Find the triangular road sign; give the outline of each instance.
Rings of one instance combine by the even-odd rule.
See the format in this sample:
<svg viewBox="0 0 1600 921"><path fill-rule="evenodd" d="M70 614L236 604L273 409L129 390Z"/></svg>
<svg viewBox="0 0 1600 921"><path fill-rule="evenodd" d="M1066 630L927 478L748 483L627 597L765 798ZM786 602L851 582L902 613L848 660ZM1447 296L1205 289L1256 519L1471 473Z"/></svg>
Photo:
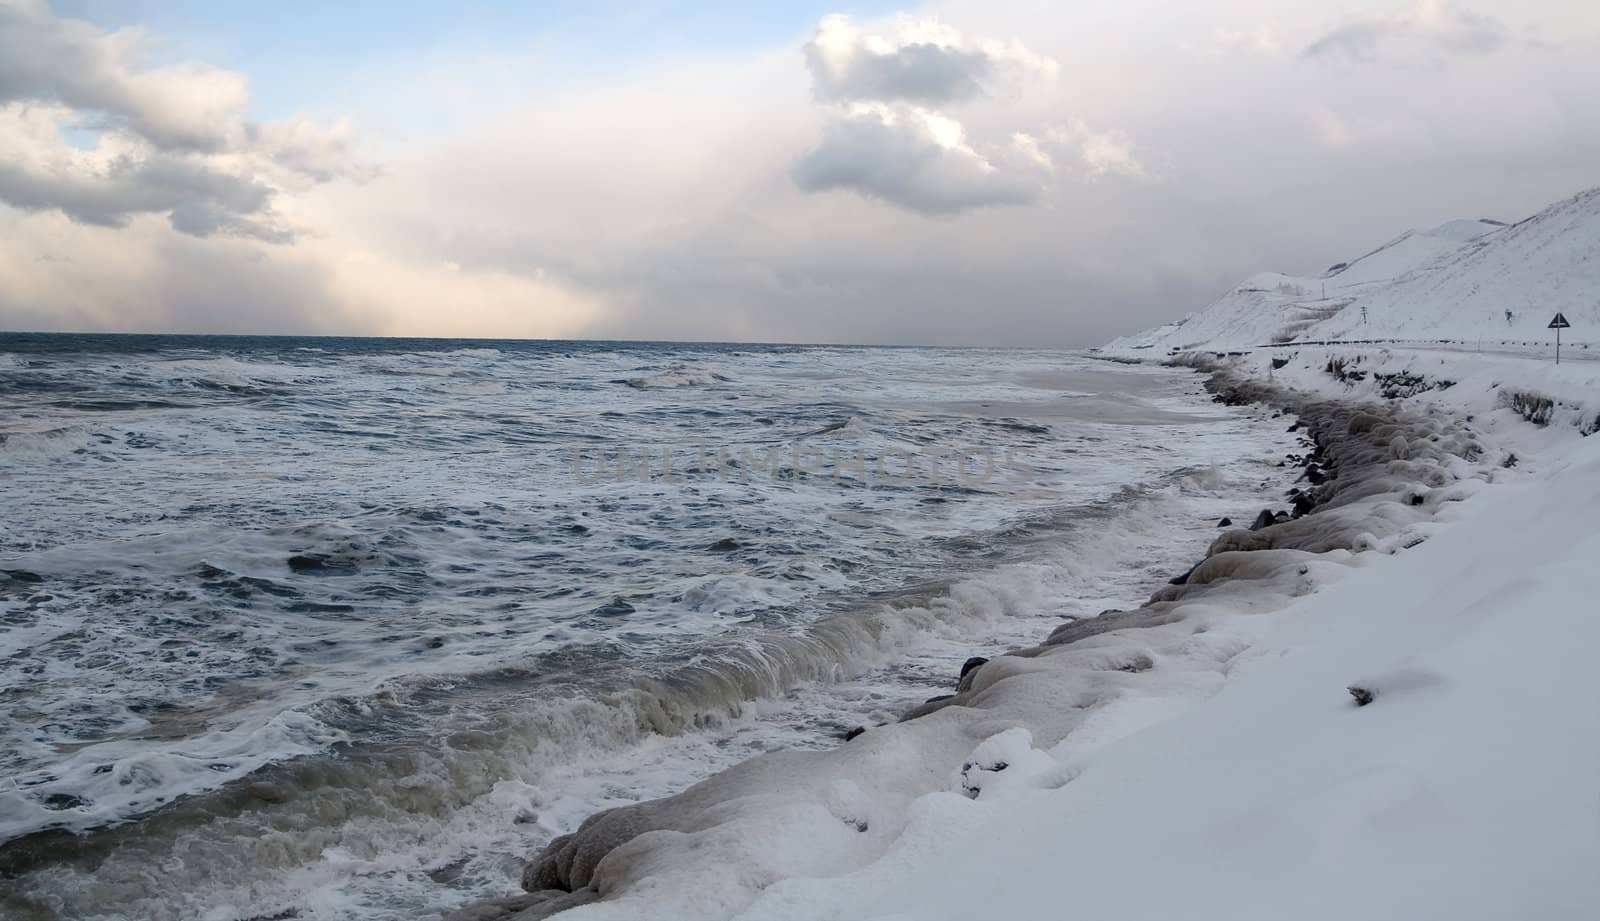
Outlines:
<svg viewBox="0 0 1600 921"><path fill-rule="evenodd" d="M1547 328L1558 329L1570 328L1570 324L1561 312L1557 312L1553 319L1549 323Z"/></svg>

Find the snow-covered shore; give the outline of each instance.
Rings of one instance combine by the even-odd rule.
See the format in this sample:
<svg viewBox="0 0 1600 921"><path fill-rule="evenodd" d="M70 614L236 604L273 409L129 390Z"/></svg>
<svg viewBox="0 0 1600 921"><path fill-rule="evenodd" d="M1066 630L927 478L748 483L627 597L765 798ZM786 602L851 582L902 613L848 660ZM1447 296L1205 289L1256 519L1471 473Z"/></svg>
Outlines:
<svg viewBox="0 0 1600 921"><path fill-rule="evenodd" d="M1195 647L1235 649L1213 694L1170 676L1155 688L1109 701L1090 721L1047 752L1032 748L1021 731L988 742L989 756L1010 764L974 803L952 792L923 798L896 844L872 866L833 880L789 880L768 888L743 919L1131 918L1593 918L1600 894L1592 869L1600 855L1600 728L1592 657L1600 632L1588 576L1600 553L1600 440L1534 427L1502 408L1485 421L1522 451L1521 475L1495 478L1468 501L1450 503L1412 535L1423 542L1398 554L1362 553L1341 562L1350 574L1267 618L1232 612L1211 619ZM1370 705L1358 707L1347 686L1372 693Z"/></svg>
<svg viewBox="0 0 1600 921"><path fill-rule="evenodd" d="M1600 856L1600 833L1563 815L1593 816L1600 799L1582 783L1600 768L1581 659L1590 643L1582 564L1600 558L1589 524L1600 512L1600 440L1583 438L1600 407L1600 367L1476 355L1305 347L1226 358L1219 398L1270 402L1299 413L1319 445L1312 452L1314 512L1258 531L1226 530L1186 582L1160 590L1143 609L1068 624L1039 646L986 662L962 678L959 694L904 722L876 728L828 753L776 753L752 760L671 798L603 814L529 863L528 895L470 910L461 917L822 919L1008 917L1201 914L1493 918L1520 904L1542 917L1577 917L1599 892L1578 868ZM1346 686L1373 692L1371 706L1358 707Z"/></svg>
<svg viewBox="0 0 1600 921"><path fill-rule="evenodd" d="M1514 225L1474 219L1411 232L1316 277L1260 274L1186 320L1107 344L1105 358L1184 363L1208 373L1218 400L1297 415L1307 448L1283 460L1306 471L1283 505L1223 530L1200 562L1140 607L1067 622L1035 646L969 664L953 693L825 752L777 752L749 760L675 796L600 813L532 859L523 883L530 893L463 911L461 919L612 921L660 917L776 921L1066 917L1593 918L1600 891L1589 870L1600 858L1600 718L1587 660L1600 634L1584 577L1600 555L1600 417L1600 188L1576 195ZM1549 361L1545 323L1558 310L1571 322L1566 364Z"/></svg>

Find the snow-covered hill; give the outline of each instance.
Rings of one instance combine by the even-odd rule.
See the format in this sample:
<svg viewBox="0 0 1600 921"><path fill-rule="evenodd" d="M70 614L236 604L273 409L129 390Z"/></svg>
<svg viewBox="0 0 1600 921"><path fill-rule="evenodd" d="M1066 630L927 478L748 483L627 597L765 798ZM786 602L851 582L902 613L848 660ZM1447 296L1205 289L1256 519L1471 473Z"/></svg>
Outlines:
<svg viewBox="0 0 1600 921"><path fill-rule="evenodd" d="M1555 204L1514 226L1483 220L1454 221L1429 229L1409 232L1348 264L1337 264L1320 276L1299 277L1273 273L1257 274L1209 306L1179 322L1115 340L1104 348L1109 353L1144 355L1191 349L1232 350L1307 341L1394 341L1497 350L1543 347L1551 338L1545 326L1557 310L1565 314L1573 328L1563 335L1566 342L1600 345L1600 187Z"/></svg>

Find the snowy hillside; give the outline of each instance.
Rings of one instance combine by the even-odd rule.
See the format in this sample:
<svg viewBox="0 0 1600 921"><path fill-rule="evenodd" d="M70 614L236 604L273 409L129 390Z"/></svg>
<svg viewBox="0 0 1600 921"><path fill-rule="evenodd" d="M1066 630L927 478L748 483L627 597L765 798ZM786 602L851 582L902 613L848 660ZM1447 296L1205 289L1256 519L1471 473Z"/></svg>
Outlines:
<svg viewBox="0 0 1600 921"><path fill-rule="evenodd" d="M1545 326L1556 311L1562 311L1574 327L1563 338L1572 343L1600 343L1600 189L1592 189L1552 206L1512 227L1484 220L1453 221L1435 228L1409 232L1350 263L1334 265L1322 276L1298 277L1274 273L1257 274L1211 305L1177 323L1119 339L1104 347L1110 353L1133 354L1202 348L1233 350L1300 341L1382 340L1511 351L1544 347L1551 339Z"/></svg>
<svg viewBox="0 0 1600 921"><path fill-rule="evenodd" d="M1503 341L1548 341L1547 323L1558 310L1574 325L1566 340L1574 342L1600 342L1600 191L1598 187L1551 206L1533 217L1468 244L1421 270L1365 295L1355 306L1367 308L1367 322L1363 325L1360 309L1342 312L1308 331L1308 338L1339 339L1378 338L1419 339L1453 339L1472 345L1481 336L1487 345Z"/></svg>

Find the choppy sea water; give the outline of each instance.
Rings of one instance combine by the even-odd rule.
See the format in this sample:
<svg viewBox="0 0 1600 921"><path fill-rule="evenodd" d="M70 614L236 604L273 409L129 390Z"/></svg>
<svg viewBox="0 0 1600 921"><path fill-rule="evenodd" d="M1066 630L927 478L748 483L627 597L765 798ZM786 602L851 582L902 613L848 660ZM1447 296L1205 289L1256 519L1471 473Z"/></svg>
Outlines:
<svg viewBox="0 0 1600 921"><path fill-rule="evenodd" d="M763 749L837 745L839 734L951 689L962 659L1036 640L1062 619L1132 605L1195 557L1221 515L1248 516L1287 486L1276 463L1293 438L1266 412L1210 404L1189 372L1112 364L1069 352L646 344L0 335L0 893L0 909L23 918L414 918L515 889L524 857L598 808L666 794Z"/></svg>

